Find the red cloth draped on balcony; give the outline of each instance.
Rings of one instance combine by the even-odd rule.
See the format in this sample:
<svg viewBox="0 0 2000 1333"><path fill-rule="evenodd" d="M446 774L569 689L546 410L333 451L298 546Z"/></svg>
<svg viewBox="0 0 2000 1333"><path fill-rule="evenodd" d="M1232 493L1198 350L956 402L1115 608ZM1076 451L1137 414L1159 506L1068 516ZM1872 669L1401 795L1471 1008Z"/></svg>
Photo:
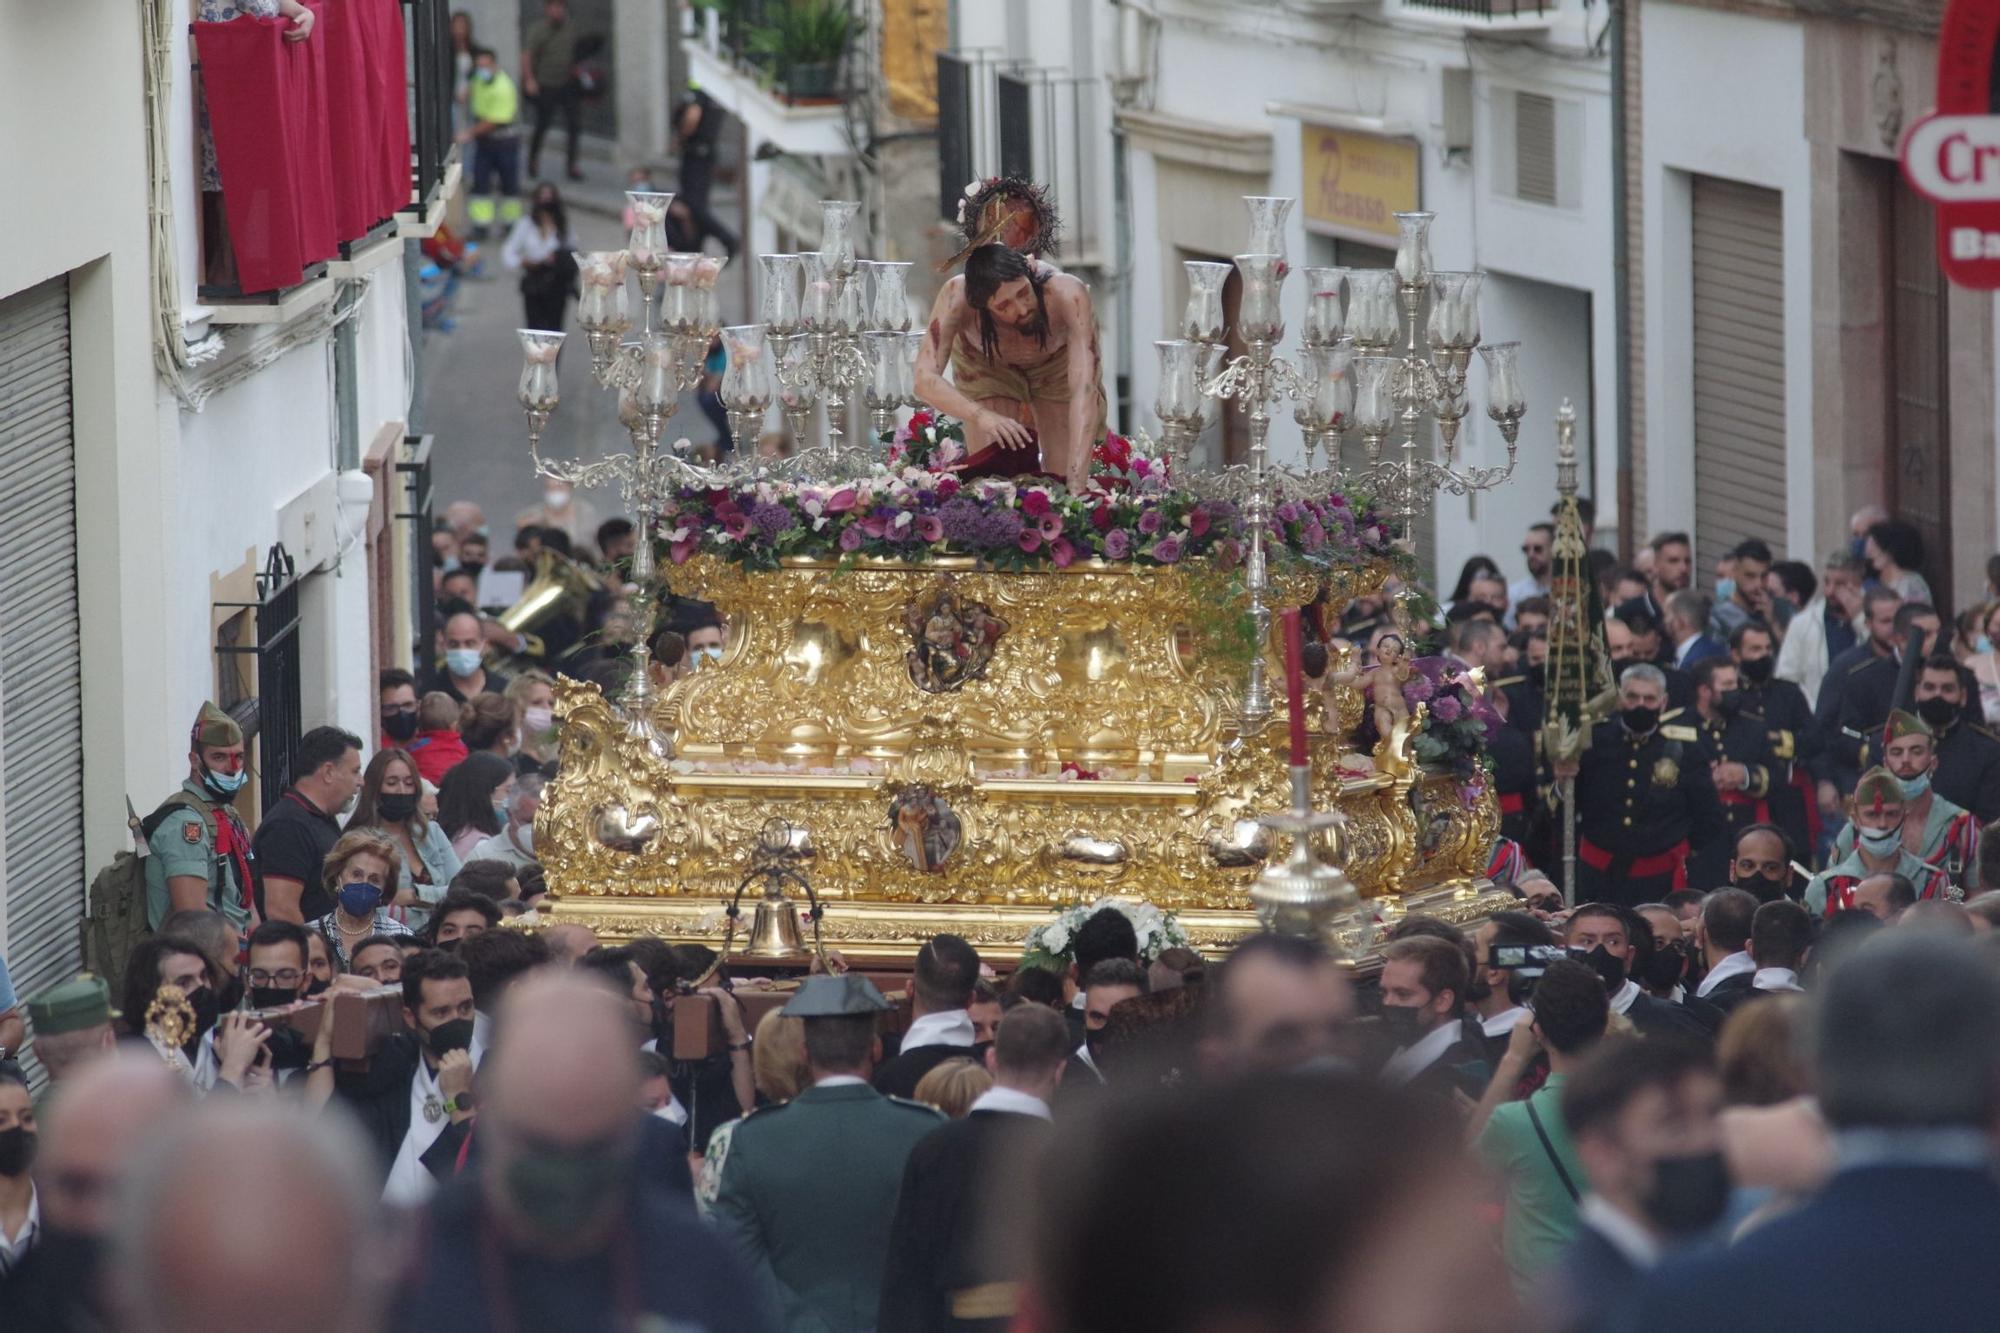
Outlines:
<svg viewBox="0 0 2000 1333"><path fill-rule="evenodd" d="M410 202L411 177L403 21L399 0L323 0L327 18L312 40L327 40L328 108L335 176L335 208L341 241L354 240Z"/></svg>
<svg viewBox="0 0 2000 1333"><path fill-rule="evenodd" d="M409 116L409 75L407 71L403 9L398 0L349 0L359 8L369 25L368 49L374 137L371 141L378 216L386 219L410 204L412 193L412 157Z"/></svg>
<svg viewBox="0 0 2000 1333"><path fill-rule="evenodd" d="M226 22L193 24L240 288L250 294L299 284L305 267L335 255L337 242L327 99L325 45L316 39L291 44L282 39L289 20L241 18ZM323 4L307 0L307 7L322 17Z"/></svg>

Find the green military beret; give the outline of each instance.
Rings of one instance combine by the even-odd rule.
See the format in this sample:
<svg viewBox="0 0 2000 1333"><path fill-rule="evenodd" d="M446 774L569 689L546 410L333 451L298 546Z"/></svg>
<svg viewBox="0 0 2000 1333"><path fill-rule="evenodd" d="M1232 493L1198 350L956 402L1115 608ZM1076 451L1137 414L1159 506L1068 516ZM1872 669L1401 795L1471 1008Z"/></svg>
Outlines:
<svg viewBox="0 0 2000 1333"><path fill-rule="evenodd" d="M110 1023L112 1016L108 987L100 977L86 972L28 1000L28 1018L35 1032L40 1035L56 1035L79 1031Z"/></svg>
<svg viewBox="0 0 2000 1333"><path fill-rule="evenodd" d="M231 747L244 744L241 728L234 719L211 702L204 702L191 731L192 749L211 747Z"/></svg>
<svg viewBox="0 0 2000 1333"><path fill-rule="evenodd" d="M891 1007L876 987L864 977L851 975L807 977L801 984L797 992L781 1011L784 1016L804 1018L853 1016L885 1011Z"/></svg>

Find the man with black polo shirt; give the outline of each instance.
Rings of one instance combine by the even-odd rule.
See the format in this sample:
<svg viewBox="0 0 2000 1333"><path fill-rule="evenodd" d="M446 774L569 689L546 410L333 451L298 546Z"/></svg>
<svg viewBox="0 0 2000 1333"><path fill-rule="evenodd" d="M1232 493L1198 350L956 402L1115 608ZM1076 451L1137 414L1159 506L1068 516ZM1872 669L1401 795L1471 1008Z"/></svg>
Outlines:
<svg viewBox="0 0 2000 1333"><path fill-rule="evenodd" d="M261 918L305 924L329 913L335 904L321 883L323 860L342 832L337 817L354 800L361 783L361 740L338 727L324 726L305 733L294 756L295 781L265 816L253 839L254 854L262 872L257 905Z"/></svg>

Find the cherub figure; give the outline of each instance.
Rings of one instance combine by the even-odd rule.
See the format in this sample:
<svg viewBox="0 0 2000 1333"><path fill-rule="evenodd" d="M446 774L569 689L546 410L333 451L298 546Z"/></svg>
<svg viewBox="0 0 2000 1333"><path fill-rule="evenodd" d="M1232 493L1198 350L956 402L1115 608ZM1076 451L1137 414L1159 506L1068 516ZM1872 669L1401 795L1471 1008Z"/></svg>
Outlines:
<svg viewBox="0 0 2000 1333"><path fill-rule="evenodd" d="M1413 669L1409 662L1406 643L1401 635L1391 633L1380 636L1375 647L1376 665L1364 670L1345 670L1333 674L1329 679L1343 685L1358 685L1370 700L1377 732L1384 743L1391 742L1399 726L1407 722L1409 711L1402 687L1411 677Z"/></svg>

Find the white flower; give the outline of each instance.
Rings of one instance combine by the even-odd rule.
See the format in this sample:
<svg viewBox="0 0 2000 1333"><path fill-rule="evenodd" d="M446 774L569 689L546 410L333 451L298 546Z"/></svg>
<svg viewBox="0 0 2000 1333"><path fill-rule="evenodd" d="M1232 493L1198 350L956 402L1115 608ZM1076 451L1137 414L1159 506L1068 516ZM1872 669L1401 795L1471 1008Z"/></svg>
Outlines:
<svg viewBox="0 0 2000 1333"><path fill-rule="evenodd" d="M984 181L975 178L964 187L963 195L967 200L974 197L983 189Z"/></svg>

